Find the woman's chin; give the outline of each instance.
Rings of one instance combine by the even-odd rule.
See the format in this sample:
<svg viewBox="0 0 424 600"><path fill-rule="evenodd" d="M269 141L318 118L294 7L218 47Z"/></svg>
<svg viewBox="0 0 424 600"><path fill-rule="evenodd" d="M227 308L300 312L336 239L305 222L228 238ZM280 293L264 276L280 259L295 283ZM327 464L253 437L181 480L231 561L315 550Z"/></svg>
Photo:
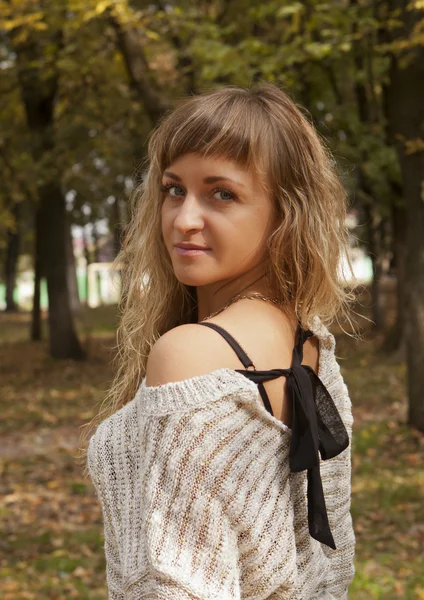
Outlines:
<svg viewBox="0 0 424 600"><path fill-rule="evenodd" d="M178 270L174 270L174 273L179 282L188 286L196 287L203 286L213 283L220 279L209 276L204 273L190 273Z"/></svg>
<svg viewBox="0 0 424 600"><path fill-rule="evenodd" d="M176 275L177 278L179 282L183 284L188 286L197 287L206 285L211 282L207 279L198 277L191 277L182 275L180 276Z"/></svg>

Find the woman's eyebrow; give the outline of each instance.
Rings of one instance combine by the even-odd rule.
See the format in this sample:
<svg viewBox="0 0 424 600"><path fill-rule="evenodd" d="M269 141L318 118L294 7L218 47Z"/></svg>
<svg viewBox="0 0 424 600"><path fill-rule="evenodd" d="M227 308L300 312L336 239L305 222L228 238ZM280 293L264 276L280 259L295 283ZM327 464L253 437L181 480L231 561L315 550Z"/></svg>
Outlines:
<svg viewBox="0 0 424 600"><path fill-rule="evenodd" d="M164 174L164 176L166 176L175 180L179 182L181 182L181 178L175 174L171 172L165 171Z"/></svg>
<svg viewBox="0 0 424 600"><path fill-rule="evenodd" d="M229 178L221 176L211 176L206 178L205 177L204 182L205 184L209 184L214 183L218 181L228 181L236 184L243 187L245 186L241 182L235 181Z"/></svg>
<svg viewBox="0 0 424 600"><path fill-rule="evenodd" d="M241 182L238 182L226 177L220 176L209 176L211 177L207 177L203 180L205 184L210 184L214 183L218 181L228 181L236 184L240 186L245 187ZM179 176L171 172L165 170L164 175L175 180L176 181L181 182L182 180Z"/></svg>

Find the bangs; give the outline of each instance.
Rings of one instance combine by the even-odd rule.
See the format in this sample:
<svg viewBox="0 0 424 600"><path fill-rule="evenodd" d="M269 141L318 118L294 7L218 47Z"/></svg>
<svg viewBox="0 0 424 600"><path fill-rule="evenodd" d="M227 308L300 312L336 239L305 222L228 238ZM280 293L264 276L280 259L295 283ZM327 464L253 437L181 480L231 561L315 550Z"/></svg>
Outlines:
<svg viewBox="0 0 424 600"><path fill-rule="evenodd" d="M264 165L258 165L258 159L262 164L266 158L263 140L273 134L265 107L247 95L244 90L234 89L234 94L229 99L227 87L225 94L217 93L211 96L198 96L186 101L165 118L154 135L154 152L162 171L180 156L190 153L195 153L202 156L219 156L238 163L248 168L252 166L262 172Z"/></svg>

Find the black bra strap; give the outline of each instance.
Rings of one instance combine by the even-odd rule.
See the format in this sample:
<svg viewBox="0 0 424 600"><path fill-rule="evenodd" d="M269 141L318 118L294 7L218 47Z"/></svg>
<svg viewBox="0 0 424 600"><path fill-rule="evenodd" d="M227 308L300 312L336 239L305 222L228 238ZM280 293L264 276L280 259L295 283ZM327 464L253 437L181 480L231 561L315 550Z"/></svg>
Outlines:
<svg viewBox="0 0 424 600"><path fill-rule="evenodd" d="M243 349L237 341L224 329L218 325L214 323L210 323L200 322L199 325L203 325L211 328L221 334L230 345L236 353L245 368L252 367L256 370L256 368L251 360Z"/></svg>
<svg viewBox="0 0 424 600"><path fill-rule="evenodd" d="M274 415L271 404L270 403L268 395L262 382L260 382L256 385L258 385L259 392L261 396L262 400L267 411L273 416L275 416Z"/></svg>
<svg viewBox="0 0 424 600"><path fill-rule="evenodd" d="M246 369L247 369L253 365L254 371L240 371L251 380L251 374L256 373L256 369L253 363L241 346L225 329L213 323L198 323L207 326L215 330L221 334L231 346ZM273 415L272 407L262 381L258 381L257 383L260 394L266 408L271 415Z"/></svg>

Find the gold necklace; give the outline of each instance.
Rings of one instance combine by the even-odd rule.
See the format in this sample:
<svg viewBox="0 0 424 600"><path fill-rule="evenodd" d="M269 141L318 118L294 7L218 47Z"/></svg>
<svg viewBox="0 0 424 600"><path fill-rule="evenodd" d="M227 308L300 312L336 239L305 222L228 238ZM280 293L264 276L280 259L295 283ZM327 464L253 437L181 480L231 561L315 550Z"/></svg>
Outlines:
<svg viewBox="0 0 424 600"><path fill-rule="evenodd" d="M209 315L209 316L204 318L201 322L212 318L220 313L227 308L236 301L247 298L252 299L259 299L271 302L277 305L284 306L284 302L280 300L262 295L258 293L253 293L249 295L237 295L232 298L225 306Z"/></svg>

